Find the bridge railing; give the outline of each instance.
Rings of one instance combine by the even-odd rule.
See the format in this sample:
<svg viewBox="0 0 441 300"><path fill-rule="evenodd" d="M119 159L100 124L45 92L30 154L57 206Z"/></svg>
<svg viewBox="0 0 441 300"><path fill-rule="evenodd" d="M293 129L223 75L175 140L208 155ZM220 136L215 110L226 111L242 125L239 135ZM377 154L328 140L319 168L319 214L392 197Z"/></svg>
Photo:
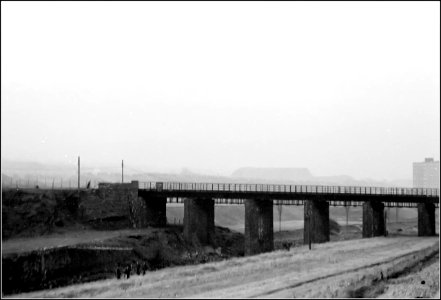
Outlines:
<svg viewBox="0 0 441 300"><path fill-rule="evenodd" d="M389 187L369 187L347 186L304 185L286 185L264 184L221 183L207 183L185 182L139 182L139 188L149 190L180 191L210 191L233 192L262 192L285 193L290 193L341 194L358 194L381 195L408 195L431 196L439 196L439 189L433 188L411 188Z"/></svg>

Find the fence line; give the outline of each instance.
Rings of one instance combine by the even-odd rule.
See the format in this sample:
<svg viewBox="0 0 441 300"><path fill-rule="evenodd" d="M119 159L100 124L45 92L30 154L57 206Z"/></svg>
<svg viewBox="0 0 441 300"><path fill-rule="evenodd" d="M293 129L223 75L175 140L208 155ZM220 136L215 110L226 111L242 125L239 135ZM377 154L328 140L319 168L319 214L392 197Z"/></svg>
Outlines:
<svg viewBox="0 0 441 300"><path fill-rule="evenodd" d="M7 188L30 189L43 189L66 190L75 190L78 188L77 184L77 180L71 179L51 177L46 177L42 178L41 177L31 180L30 178L24 179L13 179L15 178L7 179L2 181L2 189ZM98 188L99 181L94 179L86 179L80 181L80 188L87 188L88 183L90 182L89 188Z"/></svg>

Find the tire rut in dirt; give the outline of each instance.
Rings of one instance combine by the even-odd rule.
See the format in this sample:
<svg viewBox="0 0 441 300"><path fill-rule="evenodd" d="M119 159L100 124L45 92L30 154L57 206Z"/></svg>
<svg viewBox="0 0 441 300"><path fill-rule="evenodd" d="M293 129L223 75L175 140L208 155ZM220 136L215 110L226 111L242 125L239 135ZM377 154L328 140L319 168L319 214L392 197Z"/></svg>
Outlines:
<svg viewBox="0 0 441 300"><path fill-rule="evenodd" d="M253 298L258 297L267 297L272 294L278 292L288 289L291 289L299 287L303 285L338 276L341 275L362 270L367 269L385 264L388 261L381 261L379 262L363 266L348 270L342 271L335 273L308 280L287 286L275 289L262 293L253 296ZM363 295L368 295L373 291L366 289L366 285L349 291L345 291L349 294L354 294L351 296L346 297L353 298L363 298ZM398 260L405 257L410 257L418 254L423 250L418 250L396 257L392 260ZM431 253L430 257L435 256L440 253L438 248L437 250ZM419 264L423 260L419 260L416 264L411 265L414 267ZM424 261L430 258L424 257L423 262ZM376 287L381 290L380 286ZM357 295L361 295L361 297L357 297ZM377 278L372 281L378 280Z"/></svg>
<svg viewBox="0 0 441 300"><path fill-rule="evenodd" d="M349 298L374 298L379 296L385 292L387 285L388 280L395 279L401 277L406 276L410 274L419 272L426 267L436 262L439 258L439 250L426 256L421 260L414 263L408 266L403 269L393 273L383 280L375 279L372 282L369 286L366 285L347 291Z"/></svg>

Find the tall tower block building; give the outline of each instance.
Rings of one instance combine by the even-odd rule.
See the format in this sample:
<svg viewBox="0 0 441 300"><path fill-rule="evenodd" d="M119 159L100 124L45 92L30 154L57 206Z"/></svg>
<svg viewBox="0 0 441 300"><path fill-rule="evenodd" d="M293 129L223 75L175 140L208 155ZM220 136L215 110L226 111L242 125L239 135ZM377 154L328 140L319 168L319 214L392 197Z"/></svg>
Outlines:
<svg viewBox="0 0 441 300"><path fill-rule="evenodd" d="M413 187L418 188L439 188L439 182L440 178L439 174L440 170L440 161L436 161L432 158L425 158L425 162L413 162Z"/></svg>

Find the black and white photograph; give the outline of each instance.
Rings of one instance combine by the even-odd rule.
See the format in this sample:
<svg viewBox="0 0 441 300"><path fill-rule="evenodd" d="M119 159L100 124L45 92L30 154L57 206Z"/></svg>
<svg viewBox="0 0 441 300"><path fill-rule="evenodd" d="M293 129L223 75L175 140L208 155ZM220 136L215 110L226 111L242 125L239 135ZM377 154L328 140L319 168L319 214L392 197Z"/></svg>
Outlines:
<svg viewBox="0 0 441 300"><path fill-rule="evenodd" d="M286 298L316 299L325 298L440 298L439 221L440 177L440 1L1 1L1 298L191 298L195 299Z"/></svg>

